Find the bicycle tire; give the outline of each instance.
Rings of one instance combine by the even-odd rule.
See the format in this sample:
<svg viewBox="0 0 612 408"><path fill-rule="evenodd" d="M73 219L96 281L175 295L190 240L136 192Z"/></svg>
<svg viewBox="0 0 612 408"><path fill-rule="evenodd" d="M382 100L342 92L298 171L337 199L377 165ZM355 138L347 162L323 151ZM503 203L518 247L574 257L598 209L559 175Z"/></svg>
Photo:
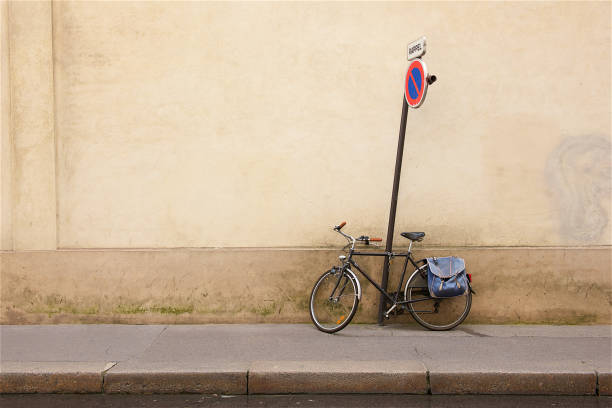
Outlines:
<svg viewBox="0 0 612 408"><path fill-rule="evenodd" d="M321 275L313 287L310 298L310 316L313 323L317 329L326 333L334 333L340 331L350 323L356 312L359 304L358 291L358 286L353 277L344 270L330 269ZM334 314L338 314L334 318ZM329 292L331 286L331 292Z"/></svg>
<svg viewBox="0 0 612 408"><path fill-rule="evenodd" d="M449 298L434 298L430 296L427 284L427 269L422 267L415 271L406 284L404 292L404 297L406 301L423 299L422 301L411 303L407 303L408 310L416 322L429 330L440 331L450 330L462 323L467 317L471 309L472 295L470 287L465 295Z"/></svg>

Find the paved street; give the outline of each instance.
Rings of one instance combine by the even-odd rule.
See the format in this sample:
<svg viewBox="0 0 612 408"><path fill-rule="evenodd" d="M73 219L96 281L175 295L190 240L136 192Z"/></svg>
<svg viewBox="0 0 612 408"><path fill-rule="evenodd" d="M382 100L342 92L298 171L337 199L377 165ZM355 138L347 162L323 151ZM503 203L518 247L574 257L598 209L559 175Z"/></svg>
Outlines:
<svg viewBox="0 0 612 408"><path fill-rule="evenodd" d="M398 326L352 325L335 336L321 333L309 325L191 325L157 326L99 325L59 325L55 326L1 326L1 348L2 372L6 387L24 387L23 377L39 381L25 391L52 392L48 387L59 382L47 378L54 373L63 379L64 392L89 392L168 393L183 392L241 394L270 394L304 392L351 392L460 394L471 393L512 394L592 395L598 391L603 395L609 395L612 347L610 326L462 326L450 332L431 332L416 326ZM81 372L77 380L69 376Z"/></svg>
<svg viewBox="0 0 612 408"><path fill-rule="evenodd" d="M187 408L228 407L238 408L249 407L266 407L270 408L295 407L305 408L312 407L361 408L393 407L414 408L488 408L494 406L498 408L524 407L535 408L543 407L566 408L606 408L612 406L612 397L510 396L425 396L403 395L281 395L259 396L160 395L28 395L0 395L0 403L3 408L82 408Z"/></svg>

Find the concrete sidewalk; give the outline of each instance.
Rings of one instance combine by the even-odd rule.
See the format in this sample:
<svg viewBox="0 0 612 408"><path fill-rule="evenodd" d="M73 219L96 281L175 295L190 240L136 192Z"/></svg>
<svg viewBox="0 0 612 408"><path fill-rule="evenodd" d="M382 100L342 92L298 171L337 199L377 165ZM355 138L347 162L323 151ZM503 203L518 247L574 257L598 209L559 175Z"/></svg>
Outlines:
<svg viewBox="0 0 612 408"><path fill-rule="evenodd" d="M102 325L0 326L0 393L54 392L95 393L200 393L233 394L332 393L495 394L587 395L612 395L612 326L489 326L463 325L450 332L431 332L416 326L376 326L352 325L335 335L323 334L310 325L185 325L155 326Z"/></svg>

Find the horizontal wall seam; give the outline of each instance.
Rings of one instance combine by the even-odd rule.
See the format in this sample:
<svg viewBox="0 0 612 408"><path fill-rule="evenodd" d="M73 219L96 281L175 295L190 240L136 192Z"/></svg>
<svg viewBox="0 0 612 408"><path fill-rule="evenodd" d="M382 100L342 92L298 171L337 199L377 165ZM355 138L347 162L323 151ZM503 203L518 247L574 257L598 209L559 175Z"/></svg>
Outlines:
<svg viewBox="0 0 612 408"><path fill-rule="evenodd" d="M167 248L59 248L56 250L29 250L7 251L0 251L0 254L5 253L19 252L23 253L34 252L159 252L182 251L206 252L221 251L285 251L340 251L341 247L171 247ZM608 250L612 249L612 245L601 245L597 246L515 246L472 246L468 247L462 246L450 246L440 247L430 246L415 248L413 252L439 250ZM408 247L398 247L393 250L399 252L406 251ZM379 252L384 250L382 248L376 250L372 249L372 252Z"/></svg>

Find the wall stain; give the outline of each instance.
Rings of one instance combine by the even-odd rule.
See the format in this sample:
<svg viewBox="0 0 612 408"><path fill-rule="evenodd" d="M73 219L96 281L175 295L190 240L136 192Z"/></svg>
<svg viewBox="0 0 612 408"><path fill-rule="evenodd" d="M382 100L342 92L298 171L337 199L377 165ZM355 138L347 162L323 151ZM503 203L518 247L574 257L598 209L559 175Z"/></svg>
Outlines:
<svg viewBox="0 0 612 408"><path fill-rule="evenodd" d="M608 136L589 135L580 137L569 137L563 140L551 153L547 162L546 173L548 185L551 189L555 203L559 206L560 214L560 229L566 239L583 243L592 243L598 241L602 236L609 222L610 202L610 196L612 192L611 165L610 159L612 152L611 144Z"/></svg>
<svg viewBox="0 0 612 408"><path fill-rule="evenodd" d="M235 323L309 323L309 297L313 283L333 260L328 252L296 251L292 253L272 252L263 256L248 250L248 264L237 264L240 270L248 270L246 277L226 268L209 266L198 279L195 274L188 278L175 277L176 285L187 280L188 284L173 290L172 276L166 276L176 270L182 275L187 269L200 270L203 261L225 263L218 253L196 252L201 258L190 257L168 253L163 256L180 259L172 264L155 252L160 259L150 261L167 266L158 268L161 272L144 279L139 267L148 271L152 269L142 258L151 254L128 253L135 267L133 277L126 273L122 287L116 284L126 267L119 268L109 262L106 254L101 261L95 259L99 252L77 252L22 253L2 254L2 304L0 308L0 323L11 324L84 323L168 324ZM609 324L611 317L612 293L609 270L611 249L575 249L457 249L454 254L465 258L473 274L478 295L474 297L468 323L519 323ZM376 323L379 293L361 276L363 295L354 323ZM380 260L364 258L362 266L372 273L372 278L380 282ZM402 262L394 262L389 286L395 290ZM447 249L430 249L416 253L418 257L446 254ZM406 314L391 321L400 323L413 323L412 317ZM155 282L153 289L139 290L132 289L144 286L149 280ZM240 251L227 252L233 262L239 261ZM113 290L99 291L104 284ZM103 267L95 262L106 262Z"/></svg>

